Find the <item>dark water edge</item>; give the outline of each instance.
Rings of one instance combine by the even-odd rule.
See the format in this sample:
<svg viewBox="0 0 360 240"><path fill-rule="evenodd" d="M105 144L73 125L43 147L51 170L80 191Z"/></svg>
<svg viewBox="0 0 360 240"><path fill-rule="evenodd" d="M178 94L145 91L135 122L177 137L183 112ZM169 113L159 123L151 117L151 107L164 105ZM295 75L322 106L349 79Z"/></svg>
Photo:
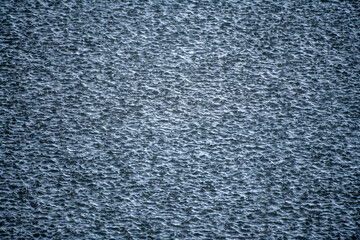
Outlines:
<svg viewBox="0 0 360 240"><path fill-rule="evenodd" d="M0 1L0 239L360 239L360 3L356 1L252 1L248 0L230 1L100 1L80 0L60 1Z"/></svg>

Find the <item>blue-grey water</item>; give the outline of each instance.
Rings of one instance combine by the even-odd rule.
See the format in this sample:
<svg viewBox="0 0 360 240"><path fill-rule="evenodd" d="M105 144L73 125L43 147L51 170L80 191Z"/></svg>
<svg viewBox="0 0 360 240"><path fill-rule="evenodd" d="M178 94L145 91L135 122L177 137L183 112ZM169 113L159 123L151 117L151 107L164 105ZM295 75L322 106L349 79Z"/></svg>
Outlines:
<svg viewBox="0 0 360 240"><path fill-rule="evenodd" d="M77 0L61 1L32 0L10 0L0 2L0 239L360 239L360 2L347 0L311 1L242 0L124 1Z"/></svg>

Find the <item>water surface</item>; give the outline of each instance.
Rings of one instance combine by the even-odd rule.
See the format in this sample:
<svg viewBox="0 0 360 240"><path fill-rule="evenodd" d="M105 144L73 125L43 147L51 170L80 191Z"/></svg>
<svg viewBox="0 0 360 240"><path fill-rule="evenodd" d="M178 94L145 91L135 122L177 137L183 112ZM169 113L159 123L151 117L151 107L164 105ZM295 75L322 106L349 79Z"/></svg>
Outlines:
<svg viewBox="0 0 360 240"><path fill-rule="evenodd" d="M352 239L360 236L360 5L355 1L155 1L60 1L31 0L27 1L1 1L0 9L0 239Z"/></svg>

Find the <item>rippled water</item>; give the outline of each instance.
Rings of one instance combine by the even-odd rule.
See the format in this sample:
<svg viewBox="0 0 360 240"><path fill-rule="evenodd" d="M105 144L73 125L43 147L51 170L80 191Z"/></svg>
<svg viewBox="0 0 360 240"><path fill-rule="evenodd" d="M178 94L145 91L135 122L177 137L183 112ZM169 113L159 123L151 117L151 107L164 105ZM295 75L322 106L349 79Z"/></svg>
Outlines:
<svg viewBox="0 0 360 240"><path fill-rule="evenodd" d="M0 239L340 239L355 239L360 237L360 5L358 1L252 1L248 0L232 1L89 1L47 1L43 0L13 1L0 2L0 185Z"/></svg>

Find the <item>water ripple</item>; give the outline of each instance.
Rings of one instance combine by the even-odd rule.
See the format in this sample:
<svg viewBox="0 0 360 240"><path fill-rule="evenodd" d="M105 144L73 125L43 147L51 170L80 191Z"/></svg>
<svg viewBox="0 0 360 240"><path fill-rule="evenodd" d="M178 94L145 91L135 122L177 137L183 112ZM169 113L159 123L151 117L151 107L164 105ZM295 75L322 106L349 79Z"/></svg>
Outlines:
<svg viewBox="0 0 360 240"><path fill-rule="evenodd" d="M359 4L351 1L199 1L133 1L129 2L99 1L61 1L32 0L28 1L8 1L0 3L0 82L0 165L0 235L2 239L358 239L360 235L359 195L360 161L360 70Z"/></svg>

